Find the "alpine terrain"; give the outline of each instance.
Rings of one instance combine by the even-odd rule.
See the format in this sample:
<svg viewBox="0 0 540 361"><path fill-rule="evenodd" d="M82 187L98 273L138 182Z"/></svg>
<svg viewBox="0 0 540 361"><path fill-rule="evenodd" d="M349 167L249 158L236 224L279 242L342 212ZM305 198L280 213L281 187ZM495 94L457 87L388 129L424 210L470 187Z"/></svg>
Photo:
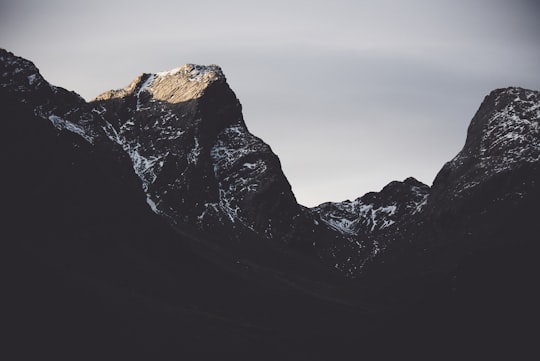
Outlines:
<svg viewBox="0 0 540 361"><path fill-rule="evenodd" d="M188 64L159 74L142 74L124 88L107 91L89 103L75 93L47 83L32 62L0 49L1 152L3 169L2 264L6 342L9 359L26 359L48 356L58 359L269 360L330 360L411 357L430 359L481 358L529 356L536 351L534 332L536 326L539 240L537 223L540 200L540 92L514 87L494 90L484 100L470 123L464 148L440 170L431 187L412 178L390 183L379 192L370 192L351 201L324 203L311 209L298 204L277 157L263 140L250 133L243 118L242 108L220 67Z"/></svg>

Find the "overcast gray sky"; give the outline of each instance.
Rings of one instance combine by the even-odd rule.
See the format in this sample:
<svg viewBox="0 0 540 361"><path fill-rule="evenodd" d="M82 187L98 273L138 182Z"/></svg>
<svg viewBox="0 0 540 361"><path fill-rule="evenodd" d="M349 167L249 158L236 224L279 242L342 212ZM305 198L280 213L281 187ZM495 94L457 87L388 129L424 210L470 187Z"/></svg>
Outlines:
<svg viewBox="0 0 540 361"><path fill-rule="evenodd" d="M223 68L229 83L243 104L244 117L250 130L268 143L281 159L283 168L300 203L311 206L327 201L353 199L369 191L379 190L388 182L412 176L430 185L439 169L459 151L464 143L468 124L486 94L494 89L511 85L540 90L540 6L536 0L467 0L357 1L277 0L262 2L238 0L227 1L101 0L79 2L67 0L3 0L0 4L0 46L33 61L51 83L76 91L88 100L109 89L123 87L142 72L156 72L171 69L186 63L217 64Z"/></svg>

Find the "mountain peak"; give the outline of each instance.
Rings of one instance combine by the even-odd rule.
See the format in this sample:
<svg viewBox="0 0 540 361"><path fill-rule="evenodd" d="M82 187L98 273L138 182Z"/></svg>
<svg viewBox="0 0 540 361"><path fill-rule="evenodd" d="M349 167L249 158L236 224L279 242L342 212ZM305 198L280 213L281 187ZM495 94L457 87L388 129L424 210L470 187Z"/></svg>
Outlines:
<svg viewBox="0 0 540 361"><path fill-rule="evenodd" d="M481 183L486 179L500 173L511 171L527 163L533 163L540 160L540 92L516 87L495 89L485 98L472 120L468 129L467 138L464 146L457 156L445 165L434 181L435 189L440 184L456 181L454 193L471 188Z"/></svg>
<svg viewBox="0 0 540 361"><path fill-rule="evenodd" d="M26 102L30 102L30 98L37 92L46 93L47 97L55 89L44 80L36 66L30 61L21 57L19 57L8 51L0 48L0 73L1 87L9 89L12 92L25 96L24 101Z"/></svg>
<svg viewBox="0 0 540 361"><path fill-rule="evenodd" d="M158 77L164 78L173 76L174 77L187 77L189 81L206 82L210 82L218 80L226 80L222 70L219 66L214 64L209 65L186 64L177 68L167 71L156 73Z"/></svg>
<svg viewBox="0 0 540 361"><path fill-rule="evenodd" d="M107 100L117 98L122 98L131 95L135 95L138 99L147 94L150 94L152 100L157 100L174 104L200 98L209 87L214 84L222 84L226 83L226 78L221 68L216 65L211 65L207 66L191 64L186 64L171 70L155 73L145 73L139 76L126 87L122 89L108 91L98 96L95 100Z"/></svg>
<svg viewBox="0 0 540 361"><path fill-rule="evenodd" d="M264 142L249 132L244 122L240 102L228 85L221 68L215 65L205 66L187 64L172 70L153 74L142 74L125 88L104 93L91 103L94 113L102 115L105 123L110 125L105 130L109 138L123 147L132 159L135 171L140 178L149 204L156 213L164 215L175 223L205 231L215 232L215 224L254 233L266 239L275 238L286 244L296 231L295 225L300 217L301 210L284 175L278 158Z"/></svg>

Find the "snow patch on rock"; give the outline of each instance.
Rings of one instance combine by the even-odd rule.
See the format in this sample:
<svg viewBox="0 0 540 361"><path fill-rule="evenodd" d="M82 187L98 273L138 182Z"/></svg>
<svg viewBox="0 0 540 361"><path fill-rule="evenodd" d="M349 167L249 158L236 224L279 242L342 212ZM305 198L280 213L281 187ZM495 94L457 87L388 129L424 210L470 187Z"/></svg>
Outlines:
<svg viewBox="0 0 540 361"><path fill-rule="evenodd" d="M88 142L93 144L94 138L89 134L79 125L75 124L60 117L56 115L50 115L48 118L55 127L59 130L67 130L80 136Z"/></svg>

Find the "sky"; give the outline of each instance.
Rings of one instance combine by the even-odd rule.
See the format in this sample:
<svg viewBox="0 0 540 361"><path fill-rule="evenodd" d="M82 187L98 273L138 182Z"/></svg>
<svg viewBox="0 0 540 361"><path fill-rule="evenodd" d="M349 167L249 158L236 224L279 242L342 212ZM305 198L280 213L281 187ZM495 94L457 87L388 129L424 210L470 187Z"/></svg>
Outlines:
<svg viewBox="0 0 540 361"><path fill-rule="evenodd" d="M332 1L302 0L245 1L97 0L80 2L69 0L1 0L0 5L0 46L34 62L48 82L77 92L89 101L106 90L124 87L141 73L169 70L188 63L220 65L243 107L244 118L250 131L267 142L278 156L299 203L310 207L326 201L352 200L370 191L378 191L389 182L412 176L429 185L442 166L459 152L465 141L467 126L483 99L491 90L513 85L540 91L540 6L536 0L434 0L388 1L336 0Z"/></svg>

